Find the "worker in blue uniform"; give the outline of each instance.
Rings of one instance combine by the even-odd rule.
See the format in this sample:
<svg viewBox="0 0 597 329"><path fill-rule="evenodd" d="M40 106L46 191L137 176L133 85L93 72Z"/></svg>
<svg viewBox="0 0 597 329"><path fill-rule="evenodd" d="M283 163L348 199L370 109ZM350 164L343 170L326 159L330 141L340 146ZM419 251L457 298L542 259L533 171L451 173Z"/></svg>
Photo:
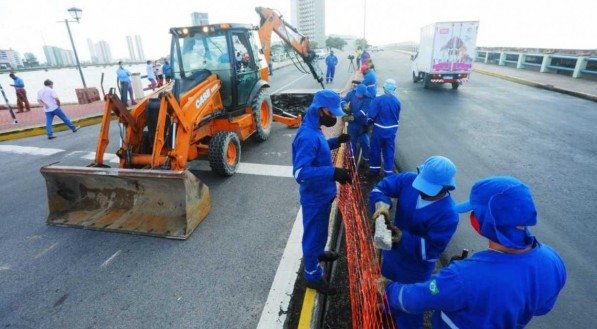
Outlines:
<svg viewBox="0 0 597 329"><path fill-rule="evenodd" d="M376 74L374 68L367 64L362 64L360 69L363 76L363 78L362 82L367 88L369 95L373 98L375 98L377 94L377 79Z"/></svg>
<svg viewBox="0 0 597 329"><path fill-rule="evenodd" d="M358 161L359 150L362 150L362 159L364 164L368 165L370 145L368 131L368 119L367 112L372 99L367 92L367 87L363 84L358 84L355 88L350 91L342 100L343 107L348 110L349 115L348 128L348 133L351 138L352 154L355 159L355 162Z"/></svg>
<svg viewBox="0 0 597 329"><path fill-rule="evenodd" d="M381 168L381 155L383 155L384 165L384 171L387 175L393 173L393 169L395 148L395 140L398 128L401 105L399 100L396 95L396 82L392 79L387 79L383 85L384 94L377 97L372 101L369 108L368 117L369 122L374 125L371 137L371 149L370 158L369 175L374 176L378 175Z"/></svg>
<svg viewBox="0 0 597 329"><path fill-rule="evenodd" d="M327 57L326 56L325 62L327 67L326 76L326 83L332 83L335 75L335 68L338 63L338 59L334 54L333 49Z"/></svg>
<svg viewBox="0 0 597 329"><path fill-rule="evenodd" d="M395 174L386 177L377 184L370 193L370 206L376 208L372 218L376 219L380 215L384 215L392 231L392 249L383 251L381 272L383 276L391 280L406 283L423 282L430 277L441 254L446 248L458 225L458 216L454 208L455 204L449 192L455 189L455 181L456 167L448 158L441 156L432 156L419 166L418 173L410 172ZM399 309L392 309L393 318L400 329L423 328L423 315L403 312ZM392 203L390 198L397 198L395 215L393 221L389 221L390 217L389 213Z"/></svg>
<svg viewBox="0 0 597 329"><path fill-rule="evenodd" d="M426 310L435 310L432 318L433 328L522 328L530 322L533 316L544 315L552 309L566 280L566 268L561 258L552 248L537 241L527 227L537 224L537 214L529 187L515 177L490 177L476 182L470 191L470 200L455 207L460 212L472 211L470 215L471 224L477 233L489 240L489 248L463 260L455 261L425 282L409 284L400 281L392 283L381 279L378 287L385 288L391 309L412 313L422 313Z"/></svg>
<svg viewBox="0 0 597 329"><path fill-rule="evenodd" d="M304 267L304 277L306 281L306 286L324 294L335 294L337 289L328 283L324 276L319 261L335 261L338 257L338 253L331 251L324 252L325 245L328 237L328 225L332 202L336 195L336 182L343 184L350 183L351 179L348 170L332 166L331 149L338 148L343 143L350 141L349 134L343 134L336 138L326 139L321 130L321 126L331 127L335 125L338 117L345 116L340 106L341 99L339 95L331 90L324 89L315 93L313 100L306 113L292 145L293 176L300 185L299 193L303 219L303 234L302 243Z"/></svg>

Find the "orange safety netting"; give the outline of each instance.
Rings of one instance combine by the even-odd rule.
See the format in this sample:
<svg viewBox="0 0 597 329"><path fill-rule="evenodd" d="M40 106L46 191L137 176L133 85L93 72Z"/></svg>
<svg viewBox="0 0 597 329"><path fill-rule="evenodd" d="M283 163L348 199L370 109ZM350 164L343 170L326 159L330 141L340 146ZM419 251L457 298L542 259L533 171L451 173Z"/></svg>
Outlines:
<svg viewBox="0 0 597 329"><path fill-rule="evenodd" d="M373 224L369 219L355 164L350 154L350 147L345 147L343 158L344 167L351 172L352 184L341 185L338 197L338 204L343 220L345 232L347 260L352 317L352 324L354 329L360 328L364 329L375 328L394 328L393 321L389 312L384 312L385 297L378 293L376 281L381 276L379 259L377 255L373 240Z"/></svg>

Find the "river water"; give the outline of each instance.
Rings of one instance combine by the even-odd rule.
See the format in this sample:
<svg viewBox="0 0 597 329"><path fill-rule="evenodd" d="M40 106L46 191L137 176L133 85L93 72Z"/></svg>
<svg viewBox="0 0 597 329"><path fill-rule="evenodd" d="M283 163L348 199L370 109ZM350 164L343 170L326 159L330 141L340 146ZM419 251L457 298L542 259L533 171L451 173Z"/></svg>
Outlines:
<svg viewBox="0 0 597 329"><path fill-rule="evenodd" d="M77 68L63 68L61 69L56 69L21 72L15 72L17 76L24 80L25 86L30 103L37 103L37 91L44 87L43 83L45 79L51 79L54 83L54 87L61 101L65 103L77 103L76 88L84 88ZM103 86L106 93L112 88L116 88L116 73L117 65L111 65L107 66L91 66L82 68L87 87L96 87L102 98L101 79L102 72L104 76ZM15 105L16 99L14 88L9 85L15 82L8 76L7 72L0 74L0 83L4 89L10 103ZM139 73L146 76L146 64L137 64L135 65L124 65L131 73ZM0 104L5 105L4 99L0 97ZM147 83L147 79L142 79L143 84Z"/></svg>

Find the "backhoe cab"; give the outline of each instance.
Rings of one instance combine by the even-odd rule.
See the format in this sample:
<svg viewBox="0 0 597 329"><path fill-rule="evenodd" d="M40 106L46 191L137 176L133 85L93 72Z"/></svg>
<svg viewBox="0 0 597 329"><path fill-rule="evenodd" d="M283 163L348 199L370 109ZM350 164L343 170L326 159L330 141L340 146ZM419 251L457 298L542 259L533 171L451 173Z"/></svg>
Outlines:
<svg viewBox="0 0 597 329"><path fill-rule="evenodd" d="M292 126L298 126L302 117L280 110L275 113L270 96L266 91L268 87L269 34L287 26L275 12L268 9L257 8L262 18L260 27L238 24L224 24L171 28L172 39L170 60L175 76L174 81L143 100L129 111L112 89L105 99L105 106L96 149L95 161L87 167L44 166L40 170L46 180L49 208L48 223L54 225L186 239L207 215L211 207L208 187L187 169L187 162L206 156L213 171L222 176L230 176L236 172L241 157L241 142L252 136L258 141L268 140L273 120ZM119 159L118 168L110 168L103 161L109 141L110 122L113 115L117 116L120 133L120 146L116 152ZM321 83L320 71L311 66L308 40L293 29L294 36L286 40L305 61L314 77ZM263 45L260 37L268 38Z"/></svg>

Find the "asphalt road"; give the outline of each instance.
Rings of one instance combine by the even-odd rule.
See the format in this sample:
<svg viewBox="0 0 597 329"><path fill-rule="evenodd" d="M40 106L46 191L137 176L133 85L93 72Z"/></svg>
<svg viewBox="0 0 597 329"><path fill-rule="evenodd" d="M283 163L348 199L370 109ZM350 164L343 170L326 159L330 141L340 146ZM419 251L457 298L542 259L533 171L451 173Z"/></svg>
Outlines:
<svg viewBox="0 0 597 329"><path fill-rule="evenodd" d="M98 126L84 128L77 133L61 132L55 140L49 141L42 136L0 143L0 147L14 145L64 150L51 155L34 155L36 148L22 154L1 151L0 161L4 174L0 176L2 220L0 237L0 325L27 328L196 328L253 328L257 324L298 209L297 185L292 178L242 174L224 179L202 169L202 164L190 164L195 174L210 187L213 210L188 240L184 241L46 226L47 209L45 183L38 169L43 165L59 161L68 165L86 165L90 161L80 158L95 148ZM531 186L540 215L540 223L533 230L539 240L552 246L561 254L568 268L568 282L554 310L547 316L535 318L529 328L592 328L592 310L597 301L590 290L597 275L591 243L597 232L592 223L597 192L597 109L595 103L476 74L468 84L455 91L446 86L429 90L411 82L408 57L386 51L373 53L380 82L389 77L396 79L403 108L397 146L396 162L402 170L412 170L429 155L439 154L447 156L458 166L456 200L464 200L474 180L491 175L504 174L516 176ZM290 144L296 131L275 123L270 139L264 143L247 142L243 145L242 162L291 166ZM292 66L274 72L271 91L289 88L317 88L317 84L307 75L303 79ZM479 250L485 247L485 241L476 235L464 220L447 253L454 254L464 247ZM345 54L339 54L340 62L333 88L341 89L349 77ZM116 130L112 129L112 142L117 142Z"/></svg>
<svg viewBox="0 0 597 329"><path fill-rule="evenodd" d="M254 328L258 322L299 207L297 185L293 178L269 176L267 172L255 174L238 174L229 178L222 178L204 169L206 164L194 163L189 165L195 174L209 186L212 200L212 212L186 241L49 226L45 224L47 205L45 182L39 171L41 166L57 162L63 165L84 166L92 161L81 158L95 149L99 126L83 127L78 133L60 132L55 140L48 140L43 136L0 143L0 163L5 173L0 176L2 220L0 238L0 327L41 328ZM243 144L241 161L246 163L291 166L290 145L297 131L275 123L269 140L263 143L249 141ZM281 88L317 88L315 81L308 75L303 76L291 66L274 72L271 91ZM117 130L113 122L111 132L111 146L107 151L114 153L118 144ZM11 145L33 147L20 155L6 149ZM58 149L53 155L36 155L36 150Z"/></svg>
<svg viewBox="0 0 597 329"><path fill-rule="evenodd" d="M402 109L397 145L396 162L401 170L413 170L430 155L445 155L457 165L457 189L453 194L457 201L465 200L474 181L491 175L509 175L519 178L531 187L539 215L539 224L531 230L540 241L555 248L563 258L568 270L568 280L553 311L545 316L533 318L528 328L589 328L595 326L592 311L597 305L597 300L590 287L595 286L597 275L597 260L592 244L597 234L593 220L596 214L597 178L597 103L570 96L538 89L479 74L473 74L469 83L454 91L447 85L426 90L421 83L412 83L408 56L383 52L375 54L379 81L390 77L397 80ZM446 255L458 255L463 248L481 250L486 248L486 240L476 234L470 226L467 215L461 215L462 221Z"/></svg>

